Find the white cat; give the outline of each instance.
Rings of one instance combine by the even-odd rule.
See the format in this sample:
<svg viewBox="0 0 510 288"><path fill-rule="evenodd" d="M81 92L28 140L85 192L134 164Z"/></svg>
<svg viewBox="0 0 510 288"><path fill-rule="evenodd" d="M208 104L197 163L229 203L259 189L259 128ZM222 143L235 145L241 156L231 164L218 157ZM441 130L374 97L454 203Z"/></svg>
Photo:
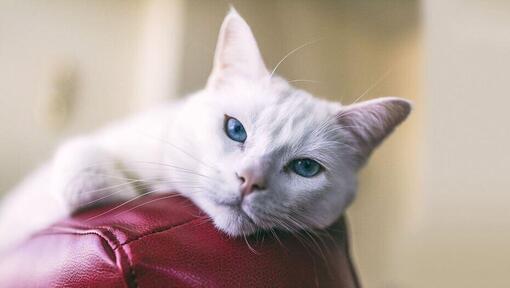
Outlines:
<svg viewBox="0 0 510 288"><path fill-rule="evenodd" d="M232 236L252 234L255 230L276 228L290 230L323 228L333 223L344 211L354 198L356 189L356 174L373 150L410 112L410 102L396 98L383 98L346 106L318 99L271 73L265 67L254 37L247 24L233 8L226 17L220 31L212 72L205 88L181 101L163 106L106 128L94 134L71 140L59 148L52 162L42 167L7 196L1 208L0 223L1 247L16 242L74 210L94 202L132 199L142 194L177 191L189 198L209 215L218 229ZM51 190L53 195L47 194L45 190Z"/></svg>

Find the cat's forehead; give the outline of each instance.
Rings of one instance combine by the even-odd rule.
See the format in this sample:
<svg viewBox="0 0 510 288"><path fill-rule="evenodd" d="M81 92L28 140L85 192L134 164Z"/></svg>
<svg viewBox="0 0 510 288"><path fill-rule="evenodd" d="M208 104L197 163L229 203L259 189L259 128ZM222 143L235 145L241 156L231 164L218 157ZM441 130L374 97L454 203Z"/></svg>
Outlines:
<svg viewBox="0 0 510 288"><path fill-rule="evenodd" d="M330 113L329 108L326 104L315 98L301 91L291 91L287 94L277 96L275 100L263 106L259 106L259 111L252 111L252 117L255 128L260 128L268 131L281 132L286 129L291 129L295 134L299 134L311 129L318 124L327 119Z"/></svg>
<svg viewBox="0 0 510 288"><path fill-rule="evenodd" d="M233 83L221 93L221 108L226 115L237 118L244 126L248 134L248 146L267 152L280 149L311 144L315 145L324 141L332 140L329 133L322 133L331 129L334 121L335 115L341 109L338 105L315 97L305 91L290 86L284 80L277 79L270 85L260 85L256 83Z"/></svg>
<svg viewBox="0 0 510 288"><path fill-rule="evenodd" d="M320 121L333 112L340 109L339 105L314 97L305 91L291 87L284 79L274 79L269 86L259 83L232 83L229 88L222 91L222 104L225 109L239 114L247 120L251 122L262 122L265 120L280 120L278 121L270 121L270 123L279 124L290 121L297 121L301 119L305 119L309 121Z"/></svg>
<svg viewBox="0 0 510 288"><path fill-rule="evenodd" d="M282 146L289 146L298 145L305 141L311 142L320 141L329 136L318 132L321 128L326 128L332 124L332 120L333 112L330 105L302 91L295 90L286 95L280 95L277 100L270 105L265 106L259 111L255 111L253 115L253 120L251 129L254 137L265 138L270 147L278 148Z"/></svg>
<svg viewBox="0 0 510 288"><path fill-rule="evenodd" d="M329 133L323 133L331 129L338 107L326 101L316 98L304 91L287 86L282 89L263 90L254 88L238 98L241 100L234 102L234 113L233 117L237 117L244 125L249 135L248 145L253 149L260 150L259 153L272 153L273 151L292 150L315 147L321 143L332 140Z"/></svg>

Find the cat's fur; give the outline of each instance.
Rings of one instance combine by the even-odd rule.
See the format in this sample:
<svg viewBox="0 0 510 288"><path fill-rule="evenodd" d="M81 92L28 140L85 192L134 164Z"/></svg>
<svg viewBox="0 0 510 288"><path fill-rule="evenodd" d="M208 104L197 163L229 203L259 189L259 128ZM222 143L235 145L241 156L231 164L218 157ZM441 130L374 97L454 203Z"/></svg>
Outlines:
<svg viewBox="0 0 510 288"><path fill-rule="evenodd" d="M221 28L212 72L205 88L181 101L163 106L106 128L94 134L71 140L59 148L52 162L44 166L9 194L3 204L0 216L0 230L2 245L22 239L34 231L83 206L94 202L132 199L141 193L177 191L190 199L208 214L220 230L232 236L251 234L258 229L308 229L323 228L333 223L353 200L356 189L356 174L373 150L410 112L410 102L396 98L383 98L346 106L318 99L306 92L291 86L288 82L267 70L249 26L233 8L225 19ZM257 171L264 180L264 188L242 197L237 172L247 168ZM324 170L314 177L306 178L289 171L288 164L292 159L311 158L322 164ZM233 141L225 135L224 127L225 115L230 115L241 121L249 136L244 144Z"/></svg>

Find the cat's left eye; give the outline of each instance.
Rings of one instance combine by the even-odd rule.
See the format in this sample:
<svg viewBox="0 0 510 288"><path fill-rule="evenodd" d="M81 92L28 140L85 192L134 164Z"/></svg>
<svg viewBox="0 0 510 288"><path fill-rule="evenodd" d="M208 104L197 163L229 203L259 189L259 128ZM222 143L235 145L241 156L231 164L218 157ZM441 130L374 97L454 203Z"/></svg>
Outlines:
<svg viewBox="0 0 510 288"><path fill-rule="evenodd" d="M237 142L239 142L244 143L247 137L247 134L243 126L240 121L235 118L228 116L226 116L225 120L225 124L224 126L225 132L229 138Z"/></svg>
<svg viewBox="0 0 510 288"><path fill-rule="evenodd" d="M299 175L303 177L307 177L307 178L315 176L321 172L322 168L322 166L316 161L308 158L304 158L302 159L298 159L291 161L289 166L292 170L294 172Z"/></svg>

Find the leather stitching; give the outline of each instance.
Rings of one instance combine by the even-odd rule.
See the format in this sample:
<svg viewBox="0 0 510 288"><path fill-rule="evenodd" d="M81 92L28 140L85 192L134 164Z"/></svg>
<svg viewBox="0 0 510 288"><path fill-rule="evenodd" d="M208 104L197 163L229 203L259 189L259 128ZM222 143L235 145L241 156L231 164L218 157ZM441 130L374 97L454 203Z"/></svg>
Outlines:
<svg viewBox="0 0 510 288"><path fill-rule="evenodd" d="M136 275L131 259L127 253L122 249L116 249L120 247L122 248L120 242L111 231L108 230L98 229L104 233L101 233L93 231L73 231L65 230L66 227L51 227L51 229L56 229L57 231L46 230L46 231L36 234L32 236L33 238L43 236L60 235L76 235L80 236L85 235L95 235L108 244L108 246L113 252L118 251L120 255L121 253L120 262L124 256L127 260L127 264L131 277L127 279L123 277L128 287L132 287L137 288L138 286ZM124 275L122 265L119 268L120 272ZM114 257L114 261L117 262L117 256L113 253ZM103 234L110 234L107 236Z"/></svg>
<svg viewBox="0 0 510 288"><path fill-rule="evenodd" d="M148 236L172 230L189 224L193 224L199 221L204 221L207 217L200 217L175 225L173 225L156 229L147 233L142 234L135 238L127 240L122 244L113 232L110 227L70 227L54 226L43 232L35 234L34 237L46 235L66 234L69 235L88 235L92 234L97 236L107 243L112 251L116 251L126 258L130 277L124 278L128 287L138 288L137 276L131 258L125 250L123 246L142 239ZM97 231L75 231L80 229L95 230ZM119 267L120 271L122 272L122 267Z"/></svg>
<svg viewBox="0 0 510 288"><path fill-rule="evenodd" d="M56 235L60 234L75 235L96 235L104 240L108 243L112 250L114 250L121 244L120 242L111 230L107 229L95 228L88 228L84 229L90 231L79 231L84 228L69 227L61 226L53 226L45 230L31 236L34 237L45 235Z"/></svg>
<svg viewBox="0 0 510 288"><path fill-rule="evenodd" d="M131 239L126 240L125 242L120 244L122 246L139 240L145 237L150 236L155 234L172 230L175 228L178 228L186 225L195 223L199 220L203 220L208 219L204 217L202 218L197 218L177 225L173 225L169 227L163 227L138 236L138 237Z"/></svg>
<svg viewBox="0 0 510 288"><path fill-rule="evenodd" d="M208 218L200 217L175 225L165 227L161 227L152 231L142 234L135 238L127 240L122 244L113 232L110 227L72 227L52 226L50 229L36 235L51 235L60 234L83 235L91 234L96 235L106 242L112 251L116 251L126 258L130 277L125 278L126 284L130 287L139 288L136 273L131 257L125 251L123 246L142 239L148 236L172 230L189 224L193 224L199 221L203 221ZM75 231L79 229L85 229L92 230L94 229L101 232L89 231ZM118 268L122 271L122 267Z"/></svg>
<svg viewBox="0 0 510 288"><path fill-rule="evenodd" d="M61 234L61 232L68 232L64 230L70 229L69 230L75 229L78 230L99 230L107 233L109 237L114 238L116 246L112 248L117 249L119 245L123 245L131 242L138 239L152 234L166 231L193 222L197 220L204 220L208 218L204 216L199 217L191 219L178 224L174 224L157 228L155 230L147 232L136 237L131 239L127 239L123 244L115 235L115 230L122 230L122 227L117 228L113 228L110 226L105 226L101 225L99 226L77 225L70 225L68 224L60 226L58 225L51 226L45 230L36 234ZM78 231L74 231L74 233L78 234L93 233L98 233L85 231L82 233ZM55 232L51 230L57 230L62 229L61 231ZM73 231L70 231L68 233L72 234Z"/></svg>
<svg viewBox="0 0 510 288"><path fill-rule="evenodd" d="M125 279L127 284L128 284L128 287L131 287L138 288L138 283L134 267L131 257L126 252L123 248L122 246L121 249L118 249L119 253L123 254L127 260L127 262L126 260L128 266L129 272L130 277L127 279ZM112 250L115 250L121 246L116 246L118 247Z"/></svg>

